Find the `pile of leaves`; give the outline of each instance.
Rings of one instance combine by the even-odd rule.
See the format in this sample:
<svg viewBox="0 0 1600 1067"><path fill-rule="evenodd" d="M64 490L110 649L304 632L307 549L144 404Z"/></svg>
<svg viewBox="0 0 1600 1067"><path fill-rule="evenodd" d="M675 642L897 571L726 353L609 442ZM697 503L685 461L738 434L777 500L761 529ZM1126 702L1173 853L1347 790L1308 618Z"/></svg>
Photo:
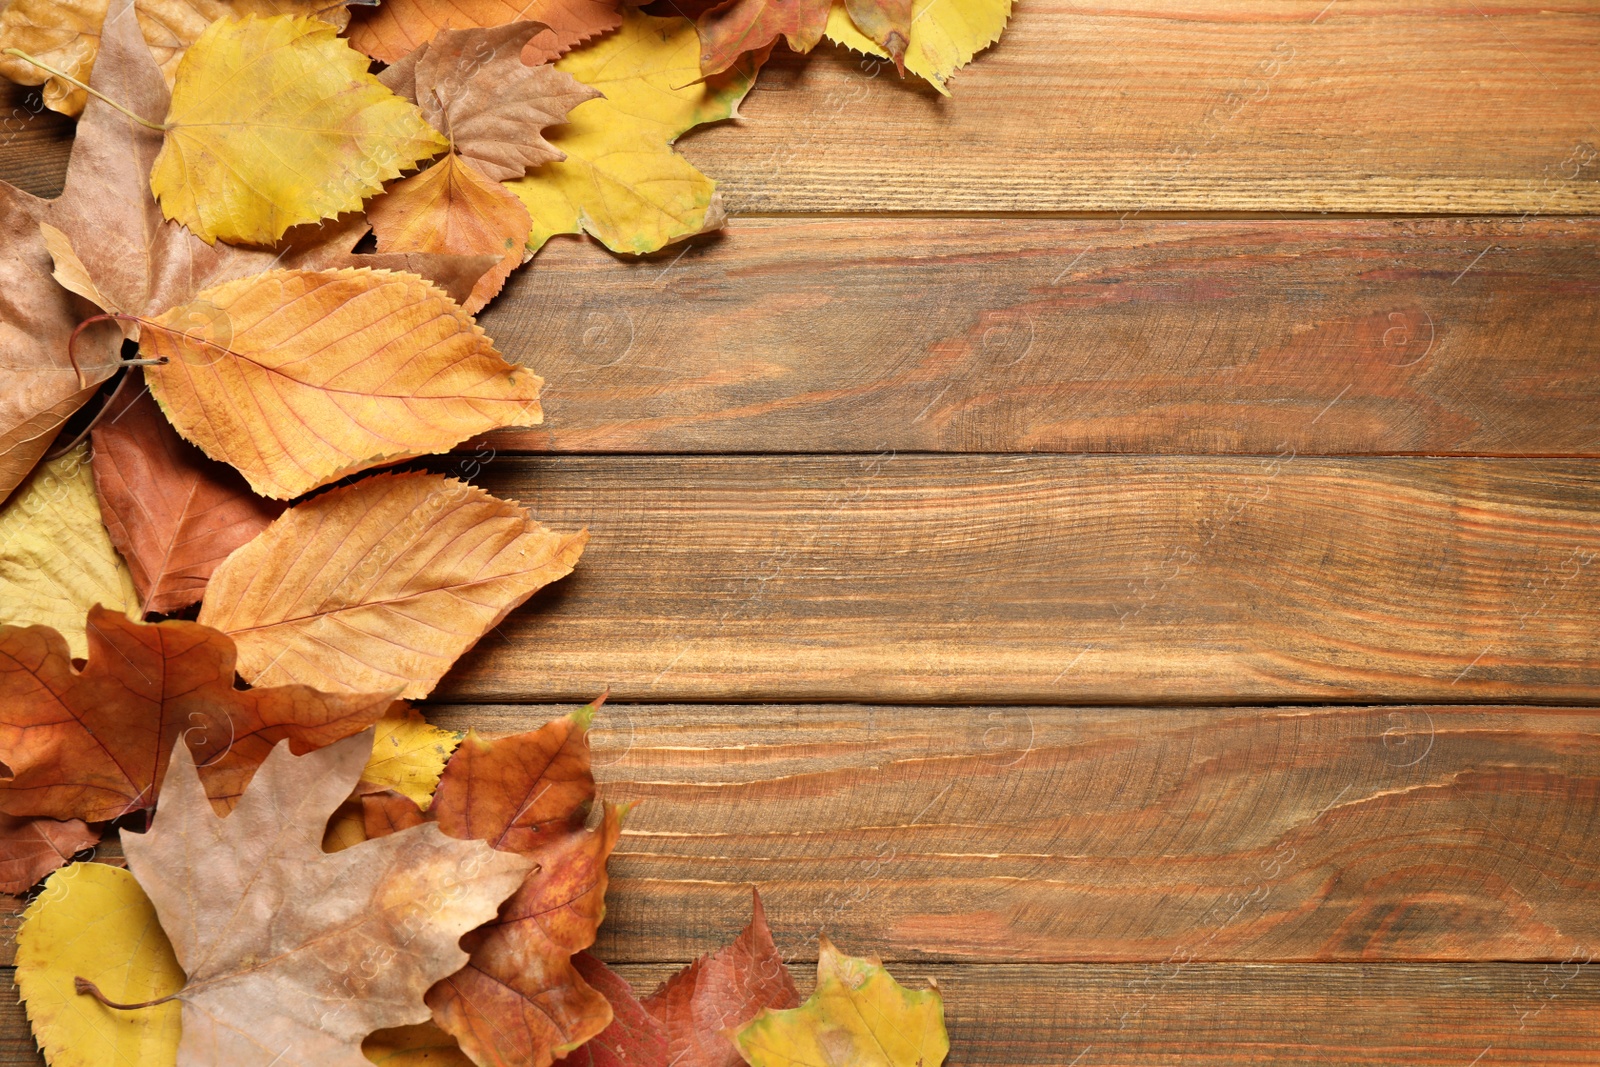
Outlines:
<svg viewBox="0 0 1600 1067"><path fill-rule="evenodd" d="M539 424L541 378L504 358L473 318L552 235L587 233L616 252L647 253L724 223L715 185L672 148L693 126L732 117L777 40L805 52L825 37L892 62L938 87L1001 32L1010 0L728 0L689 18L646 13L610 0L392 0L352 11L328 0L12 0L0 15L0 74L42 87L46 104L80 119L63 193L49 202L0 185L0 539L0 891L33 895L18 939L17 980L39 1043L52 1065L545 1064L936 1066L948 1051L938 992L902 989L875 961L843 956L822 940L816 993L803 1006L760 910L737 942L692 964L642 1001L587 950L605 913L606 868L627 811L598 797L586 735L601 701L530 732L494 739L437 729L406 701L427 697L461 655L538 590L575 569L588 533L550 531L519 505L433 470L384 470L505 428ZM128 866L72 859L118 833Z"/></svg>

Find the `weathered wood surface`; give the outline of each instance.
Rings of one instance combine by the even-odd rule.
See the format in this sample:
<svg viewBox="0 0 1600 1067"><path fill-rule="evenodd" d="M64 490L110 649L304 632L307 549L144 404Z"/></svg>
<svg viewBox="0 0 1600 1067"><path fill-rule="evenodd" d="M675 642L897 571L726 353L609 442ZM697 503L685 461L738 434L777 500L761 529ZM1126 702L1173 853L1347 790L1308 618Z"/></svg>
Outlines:
<svg viewBox="0 0 1600 1067"><path fill-rule="evenodd" d="M1600 1027L1600 966L1575 960L1542 965L1491 963L1464 965L1295 965L1195 964L1185 967L1050 965L986 966L927 964L896 969L908 985L934 978L944 994L952 1046L950 1067L1173 1067L1323 1067L1358 1063L1375 1067L1468 1067L1472 1062L1550 1067L1594 1064L1594 1034ZM21 1006L0 997L0 1067L40 1067L44 1061L33 1049ZM676 964L619 966L618 971L644 993L677 968ZM803 992L815 982L812 968L791 967Z"/></svg>
<svg viewBox="0 0 1600 1067"><path fill-rule="evenodd" d="M842 219L738 219L723 233L640 260L615 257L589 242L552 242L482 318L501 350L547 377L545 427L491 439L502 450L719 452L1009 451L1594 454L1600 438L1600 219L1196 220Z"/></svg>
<svg viewBox="0 0 1600 1067"><path fill-rule="evenodd" d="M594 538L576 574L542 593L485 637L438 689L441 700L586 700L610 685L616 700L828 700L951 703L1221 703L1289 701L1520 701L1585 703L1600 700L1600 663L1593 654L1600 609L1600 471L1580 460L1263 457L938 456L885 454L873 457L501 457L478 471L485 489L523 502L555 529L591 528ZM470 474L470 459L440 460L443 469Z"/></svg>

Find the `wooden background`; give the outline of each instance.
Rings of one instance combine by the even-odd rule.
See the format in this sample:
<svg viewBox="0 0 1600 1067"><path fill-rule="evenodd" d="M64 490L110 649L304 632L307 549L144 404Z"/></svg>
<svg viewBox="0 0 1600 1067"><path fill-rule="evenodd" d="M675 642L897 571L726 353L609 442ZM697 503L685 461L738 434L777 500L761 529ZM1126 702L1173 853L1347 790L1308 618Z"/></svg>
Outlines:
<svg viewBox="0 0 1600 1067"><path fill-rule="evenodd" d="M1600 480L1600 80L1597 0L1194 0L1184 3L1023 0L1003 43L961 75L947 101L836 51L773 59L739 121L686 138L683 151L720 182L735 216L725 232L637 261L564 239L545 250L483 319L505 352L548 377L546 427L497 439L477 480L563 530L589 525L595 539L578 572L506 620L442 685L432 714L448 726L523 730L611 685L595 744L607 795L643 802L624 831L600 953L643 988L736 933L759 884L779 942L805 985L818 933L944 988L957 1065L1600 1064ZM0 175L45 196L59 190L71 129L9 94ZM37 1064L19 1009L6 1008L0 1063Z"/></svg>

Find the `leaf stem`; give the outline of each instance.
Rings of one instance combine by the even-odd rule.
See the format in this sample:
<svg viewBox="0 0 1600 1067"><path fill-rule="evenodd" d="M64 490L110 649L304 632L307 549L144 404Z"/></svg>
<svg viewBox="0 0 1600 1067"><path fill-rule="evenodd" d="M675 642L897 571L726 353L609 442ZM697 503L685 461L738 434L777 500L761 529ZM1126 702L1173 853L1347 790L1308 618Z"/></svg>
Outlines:
<svg viewBox="0 0 1600 1067"><path fill-rule="evenodd" d="M85 91L134 121L147 128L157 132L166 132L171 126L152 122L140 116L69 74L41 61L18 48L5 48L3 54L19 58Z"/></svg>
<svg viewBox="0 0 1600 1067"><path fill-rule="evenodd" d="M137 1010L157 1006L174 1000L180 994L176 993L153 1000L141 1003L131 1004L118 1003L110 1000L102 993L94 983L82 977L75 977L75 989L78 994L91 996L107 1007L119 1010Z"/></svg>

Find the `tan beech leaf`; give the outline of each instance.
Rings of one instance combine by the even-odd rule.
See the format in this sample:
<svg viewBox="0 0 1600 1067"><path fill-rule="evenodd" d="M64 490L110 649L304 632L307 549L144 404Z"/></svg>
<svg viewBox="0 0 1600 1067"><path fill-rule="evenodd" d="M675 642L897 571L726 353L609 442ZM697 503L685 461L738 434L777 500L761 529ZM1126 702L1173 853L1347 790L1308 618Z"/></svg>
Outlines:
<svg viewBox="0 0 1600 1067"><path fill-rule="evenodd" d="M167 363L146 369L151 390L176 429L212 457L233 464L261 496L292 498L357 471L448 448L487 429L540 423L539 376L506 362L472 318L438 289L418 276L363 269L334 271L274 271L222 284L157 318L141 320L141 353Z"/></svg>
<svg viewBox="0 0 1600 1067"><path fill-rule="evenodd" d="M392 90L418 104L429 124L446 133L458 154L475 165L482 174L497 181L523 177L527 170L565 155L542 137L543 129L566 122L568 111L601 94L549 64L529 65L521 57L524 46L544 27L526 20L486 29L445 30L378 76Z"/></svg>
<svg viewBox="0 0 1600 1067"><path fill-rule="evenodd" d="M386 0L379 8L360 10L350 26L349 38L355 47L384 62L393 64L446 29L498 27L513 22L532 21L546 26L523 47L522 61L532 64L547 62L595 35L617 28L621 21L619 0Z"/></svg>
<svg viewBox="0 0 1600 1067"><path fill-rule="evenodd" d="M61 820L0 814L0 893L23 894L46 875L67 863L74 854L100 842L101 832L80 820Z"/></svg>
<svg viewBox="0 0 1600 1067"><path fill-rule="evenodd" d="M212 571L236 548L250 540L283 511L283 504L254 495L236 470L208 458L178 435L157 407L136 369L103 411L92 432L95 483L110 538L127 561L145 612L171 613L199 601Z"/></svg>
<svg viewBox="0 0 1600 1067"><path fill-rule="evenodd" d="M328 694L302 686L235 688L233 643L223 634L187 620L142 624L97 606L88 615L89 648L86 666L76 669L60 634L46 627L0 626L0 759L9 771L0 781L0 813L100 822L155 805L173 743L183 740L201 759L207 792L223 811L233 803L273 745L287 739L301 750L328 744L368 728L392 702L392 694Z"/></svg>
<svg viewBox="0 0 1600 1067"><path fill-rule="evenodd" d="M16 47L86 83L96 65L109 0L12 0L0 16L0 49ZM313 14L341 28L349 22L349 11L337 0L136 0L135 6L143 37L155 54L168 87L185 51L212 21L225 16ZM87 95L82 90L16 57L4 56L0 58L0 74L25 85L44 85L44 100L51 109L74 116L83 111Z"/></svg>
<svg viewBox="0 0 1600 1067"><path fill-rule="evenodd" d="M361 734L297 758L281 744L267 757L233 812L222 818L211 808L187 747L178 744L151 831L122 837L130 869L148 895L188 980L174 998L182 1004L182 1037L176 1067L370 1067L359 1045L374 1030L424 1022L429 1012L421 997L430 985L466 962L459 938L488 919L525 878L532 864L525 858L448 837L427 824L330 854L321 848L328 819L355 786L371 750L371 734Z"/></svg>
<svg viewBox="0 0 1600 1067"><path fill-rule="evenodd" d="M199 620L235 636L240 648L239 671L257 686L298 681L331 691L402 686L402 697L425 697L456 659L537 589L570 573L588 540L588 533L556 534L531 519L522 507L440 474L378 475L323 493L290 509L254 540L236 551L213 575Z"/></svg>

